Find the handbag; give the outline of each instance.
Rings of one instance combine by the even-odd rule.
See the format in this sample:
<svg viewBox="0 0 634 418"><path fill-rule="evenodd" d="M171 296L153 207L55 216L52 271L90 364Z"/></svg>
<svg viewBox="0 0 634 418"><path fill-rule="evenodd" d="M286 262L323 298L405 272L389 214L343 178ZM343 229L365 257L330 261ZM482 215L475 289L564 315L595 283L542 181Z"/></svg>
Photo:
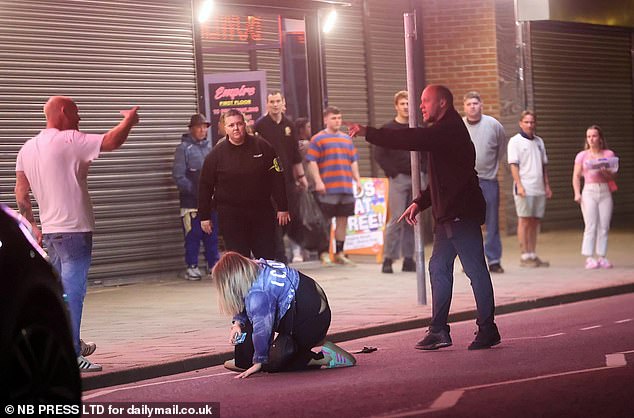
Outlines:
<svg viewBox="0 0 634 418"><path fill-rule="evenodd" d="M614 192L618 190L618 187L615 181L614 180L610 180L609 182L608 180L608 187L610 191L610 192Z"/></svg>
<svg viewBox="0 0 634 418"><path fill-rule="evenodd" d="M277 337L274 339L269 349L269 361L263 365L262 369L267 372L276 372L280 371L290 362L297 352L297 344L292 334L293 325L296 306L296 298L294 298L292 302L289 310L291 314L290 321L290 331L288 334L278 333Z"/></svg>

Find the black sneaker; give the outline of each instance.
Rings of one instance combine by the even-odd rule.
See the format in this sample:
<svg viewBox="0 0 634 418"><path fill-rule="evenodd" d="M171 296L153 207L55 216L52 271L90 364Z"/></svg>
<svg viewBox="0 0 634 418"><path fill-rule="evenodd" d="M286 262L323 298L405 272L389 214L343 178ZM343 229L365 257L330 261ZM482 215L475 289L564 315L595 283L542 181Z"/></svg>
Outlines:
<svg viewBox="0 0 634 418"><path fill-rule="evenodd" d="M494 323L492 326L483 327L479 327L474 340L468 347L468 350L473 350L486 349L501 343L501 337L497 327Z"/></svg>
<svg viewBox="0 0 634 418"><path fill-rule="evenodd" d="M494 263L489 265L489 272L494 273L504 273L504 270L500 264L501 263Z"/></svg>
<svg viewBox="0 0 634 418"><path fill-rule="evenodd" d="M434 350L445 347L448 347L452 345L452 341L449 332L445 330L442 330L438 332L432 332L431 329L428 329L427 334L424 338L415 345L415 349L426 350Z"/></svg>
<svg viewBox="0 0 634 418"><path fill-rule="evenodd" d="M382 273L393 273L392 264L393 260L389 258L384 258L383 264L382 267Z"/></svg>
<svg viewBox="0 0 634 418"><path fill-rule="evenodd" d="M415 261L411 258L404 258L402 267L402 271L405 272L416 272L416 265Z"/></svg>

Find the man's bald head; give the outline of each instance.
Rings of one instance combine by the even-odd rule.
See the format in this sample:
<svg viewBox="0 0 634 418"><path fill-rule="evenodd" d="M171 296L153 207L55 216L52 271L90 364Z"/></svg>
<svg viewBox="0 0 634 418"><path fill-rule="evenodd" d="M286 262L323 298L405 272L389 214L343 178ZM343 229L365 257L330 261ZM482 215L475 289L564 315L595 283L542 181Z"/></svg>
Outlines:
<svg viewBox="0 0 634 418"><path fill-rule="evenodd" d="M76 104L71 98L63 96L51 96L44 106L44 111L47 121L47 128L55 128L61 130L78 129L79 120L78 109Z"/></svg>
<svg viewBox="0 0 634 418"><path fill-rule="evenodd" d="M421 98L421 110L425 122L433 123L443 118L448 109L453 108L453 95L449 89L442 85L428 85L423 91Z"/></svg>

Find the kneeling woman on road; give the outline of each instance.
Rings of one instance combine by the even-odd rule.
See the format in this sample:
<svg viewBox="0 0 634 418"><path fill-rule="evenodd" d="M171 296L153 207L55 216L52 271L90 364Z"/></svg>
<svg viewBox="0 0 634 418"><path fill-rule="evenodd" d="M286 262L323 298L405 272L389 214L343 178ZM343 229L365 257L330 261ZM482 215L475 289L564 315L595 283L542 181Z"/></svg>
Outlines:
<svg viewBox="0 0 634 418"><path fill-rule="evenodd" d="M235 345L235 359L225 363L225 367L237 371L243 371L236 378L244 378L261 370L270 371L285 371L324 367L328 368L352 366L357 362L350 353L330 342L324 342L320 353L312 352L312 348L321 344L326 336L331 320L331 312L323 289L311 278L281 263L262 259L256 261L247 258L235 252L226 252L212 270L212 278L218 291L218 299L221 312L232 315L234 319L230 334L231 343ZM269 353L275 332L291 336L295 341L297 349L294 355L276 368L269 367ZM247 333L244 341L239 343L237 339L243 333Z"/></svg>

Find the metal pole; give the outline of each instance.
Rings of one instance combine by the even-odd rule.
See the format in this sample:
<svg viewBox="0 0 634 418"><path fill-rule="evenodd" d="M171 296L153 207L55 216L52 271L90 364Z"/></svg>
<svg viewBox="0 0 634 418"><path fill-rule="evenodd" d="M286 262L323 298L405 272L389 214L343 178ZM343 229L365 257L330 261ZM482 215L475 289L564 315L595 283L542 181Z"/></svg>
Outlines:
<svg viewBox="0 0 634 418"><path fill-rule="evenodd" d="M406 58L408 99L409 105L409 124L410 128L416 127L417 123L416 109L415 102L417 104L415 88L415 63L414 52L416 36L416 17L415 13L404 13L405 48ZM414 228L416 249L415 258L417 269L417 300L419 304L426 305L427 299L424 258L423 225L421 213L417 214L417 227ZM420 157L418 152L414 151L410 152L411 164L412 190L412 195L416 196L420 193L421 187L421 172Z"/></svg>

